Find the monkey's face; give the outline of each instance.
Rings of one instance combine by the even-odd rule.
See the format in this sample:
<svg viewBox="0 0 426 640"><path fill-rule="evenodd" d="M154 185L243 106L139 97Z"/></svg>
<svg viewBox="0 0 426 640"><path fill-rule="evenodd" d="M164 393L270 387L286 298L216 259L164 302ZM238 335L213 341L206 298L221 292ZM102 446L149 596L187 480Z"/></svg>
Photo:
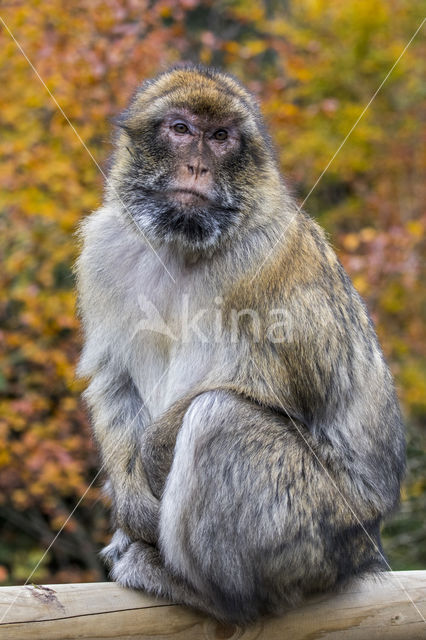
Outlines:
<svg viewBox="0 0 426 640"><path fill-rule="evenodd" d="M154 232L156 236L167 241L176 241L195 248L207 247L216 243L221 235L236 223L240 204L239 190L232 187L232 165L237 164L241 146L241 135L236 120L224 119L214 119L194 113L186 108L170 108L159 122L152 124L152 129L144 134L146 139L133 139L133 164L134 188L122 192L125 203L131 207L132 214L148 233ZM148 157L154 160L146 163Z"/></svg>
<svg viewBox="0 0 426 640"><path fill-rule="evenodd" d="M118 150L111 173L113 187L122 204L149 237L165 242L174 242L189 249L200 250L219 245L220 241L238 228L256 207L259 186L267 165L271 166L271 154L259 129L260 117L252 97L234 81L226 75L197 68L174 70L143 87L119 122L122 131L118 139Z"/></svg>

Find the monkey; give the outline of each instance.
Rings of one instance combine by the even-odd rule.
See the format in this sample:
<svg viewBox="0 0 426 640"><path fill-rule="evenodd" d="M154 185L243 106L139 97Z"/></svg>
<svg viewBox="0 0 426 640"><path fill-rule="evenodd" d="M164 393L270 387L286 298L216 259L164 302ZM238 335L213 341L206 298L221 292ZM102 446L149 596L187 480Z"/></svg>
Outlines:
<svg viewBox="0 0 426 640"><path fill-rule="evenodd" d="M367 310L319 225L298 206L280 172L277 156L256 100L233 76L213 68L183 64L142 83L116 123L114 147L102 206L81 223L82 248L76 267L84 345L77 373L91 379L85 393L111 501L114 535L102 554L116 582L199 609L218 619L244 625L264 615L277 615L313 594L338 590L351 580L389 568L379 539L382 521L398 504L405 463L404 427L392 377ZM269 313L280 320L264 327ZM261 319L261 330L254 332L255 318Z"/></svg>

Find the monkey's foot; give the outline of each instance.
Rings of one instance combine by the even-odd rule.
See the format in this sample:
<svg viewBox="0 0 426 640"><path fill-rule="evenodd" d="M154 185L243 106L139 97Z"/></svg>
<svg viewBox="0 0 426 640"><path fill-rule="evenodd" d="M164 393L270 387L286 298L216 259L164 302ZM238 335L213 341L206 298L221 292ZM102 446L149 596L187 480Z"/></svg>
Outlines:
<svg viewBox="0 0 426 640"><path fill-rule="evenodd" d="M121 557L114 563L111 573L111 578L125 587L144 590L154 595L164 597L175 602L185 603L202 609L203 604L190 587L176 577L167 569L157 548L142 541L136 541L131 544Z"/></svg>
<svg viewBox="0 0 426 640"><path fill-rule="evenodd" d="M163 583L168 579L167 573L157 549L148 543L141 541L137 541L127 545L126 549L117 555L113 562L111 577L124 586L130 588L143 589L153 593L160 594L163 590Z"/></svg>
<svg viewBox="0 0 426 640"><path fill-rule="evenodd" d="M100 556L108 567L111 568L123 555L130 546L132 542L128 535L119 528L114 534L112 538L110 543L100 552Z"/></svg>

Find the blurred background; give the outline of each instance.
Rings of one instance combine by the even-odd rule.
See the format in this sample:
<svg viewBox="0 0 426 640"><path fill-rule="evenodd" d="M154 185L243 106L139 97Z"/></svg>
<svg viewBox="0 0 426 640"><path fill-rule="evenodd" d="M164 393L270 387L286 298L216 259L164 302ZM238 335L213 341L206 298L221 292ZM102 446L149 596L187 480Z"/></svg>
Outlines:
<svg viewBox="0 0 426 640"><path fill-rule="evenodd" d="M140 81L181 60L217 65L237 75L259 99L277 146L284 174L301 203L421 22L422 3L409 0L227 0L93 0L6 2L0 6L1 16L101 166L105 167L111 148L111 118L121 110ZM83 385L75 380L75 365L82 342L76 312L72 265L78 250L75 232L79 219L100 205L103 177L5 29L0 24L0 186L0 584L24 583L96 473L98 462L80 395ZM426 385L424 256L426 217L422 206L425 186L420 123L425 114L424 62L426 58L424 31L419 33L305 204L305 209L325 227L340 257L371 312L396 382L408 428L408 468L401 507L384 529L384 545L393 569L426 569L425 506ZM96 553L109 537L107 509L96 481L30 580L48 583L102 580L106 576Z"/></svg>

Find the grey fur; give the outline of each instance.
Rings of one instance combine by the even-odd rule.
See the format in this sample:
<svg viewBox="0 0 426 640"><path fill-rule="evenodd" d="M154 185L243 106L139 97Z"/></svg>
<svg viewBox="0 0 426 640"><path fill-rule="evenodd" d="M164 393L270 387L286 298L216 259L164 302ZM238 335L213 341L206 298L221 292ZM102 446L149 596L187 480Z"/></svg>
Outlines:
<svg viewBox="0 0 426 640"><path fill-rule="evenodd" d="M144 230L157 255L130 222L125 206L128 188L137 189L137 171L125 149L131 138L124 131L119 138L105 205L82 223L83 249L77 266L80 304L86 339L78 373L92 378L86 394L107 477L116 532L103 553L115 579L126 586L140 588L207 611L224 620L245 622L267 612L277 613L311 593L335 589L354 576L387 568L380 545L380 521L396 507L404 465L404 436L400 413L391 377L366 309L318 226L297 208L281 181L274 157L256 114L251 165L231 164L221 176L227 203L241 199L225 229L201 245L155 228L150 236L148 220L155 216L151 198L145 210L143 193L129 203L133 220L144 220ZM258 313L284 307L283 340L254 339L250 322L242 322L238 342L231 339L232 311L250 308ZM194 334L190 341L175 340L182 296L189 295L189 315L210 308L218 295L223 301L223 328L220 341L214 340L214 313L202 317L203 339ZM149 300L171 332L141 330L141 300ZM146 173L156 170L149 145L136 161ZM199 70L226 87L234 81L216 72ZM155 81L140 92L153 89Z"/></svg>

